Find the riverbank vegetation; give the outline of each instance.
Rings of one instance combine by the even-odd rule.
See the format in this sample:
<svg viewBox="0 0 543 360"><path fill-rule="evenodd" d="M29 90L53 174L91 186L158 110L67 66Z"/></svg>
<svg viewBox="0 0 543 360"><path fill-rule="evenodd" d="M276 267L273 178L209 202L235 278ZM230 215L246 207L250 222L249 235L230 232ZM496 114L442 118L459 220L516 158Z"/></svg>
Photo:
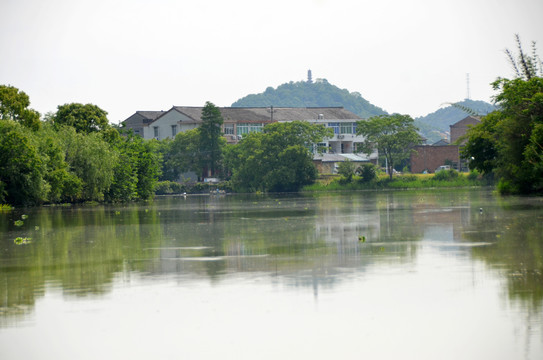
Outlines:
<svg viewBox="0 0 543 360"><path fill-rule="evenodd" d="M59 106L56 114L46 114L44 121L36 121L37 112L28 108L30 103L26 94L13 87L1 85L0 91L0 203L15 205L34 205L46 203L71 203L93 201L128 201L140 199L147 199L154 195L154 190L160 171L160 154L155 150L156 142L148 142L139 137L128 134L122 137L119 130L109 125L106 112L92 104L68 104Z"/></svg>
<svg viewBox="0 0 543 360"><path fill-rule="evenodd" d="M492 182L487 179L482 177L476 170L469 173L460 173L454 170L442 170L435 174L404 174L396 175L392 178L383 173L377 173L373 176L368 177L363 171L359 171L355 174L348 176L342 175L322 177L313 184L304 186L302 190L307 192L340 191L374 190L395 189L455 188L470 187L479 187L492 185ZM372 167L369 163L367 169Z"/></svg>
<svg viewBox="0 0 543 360"><path fill-rule="evenodd" d="M516 78L512 79L498 78L492 85L498 92L494 99L499 109L482 118L481 123L471 128L467 134L467 143L461 155L470 162L470 167L478 170L488 176L495 176L498 181L498 190L502 193L529 194L543 192L543 65L540 58L536 54L535 43L533 43L531 55L524 52L519 38L517 35L518 55L513 55L512 51L507 51L508 57L515 72Z"/></svg>

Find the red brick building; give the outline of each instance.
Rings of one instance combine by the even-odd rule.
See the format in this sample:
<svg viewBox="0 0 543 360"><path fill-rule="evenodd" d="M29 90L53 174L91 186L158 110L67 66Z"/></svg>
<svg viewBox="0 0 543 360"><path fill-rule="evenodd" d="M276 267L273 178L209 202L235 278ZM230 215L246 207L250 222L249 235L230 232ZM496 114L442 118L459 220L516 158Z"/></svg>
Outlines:
<svg viewBox="0 0 543 360"><path fill-rule="evenodd" d="M450 126L450 133L451 145L447 144L446 141L442 140L432 145L427 145L415 146L410 158L412 173L421 173L425 171L431 173L435 172L438 167L444 165L450 165L452 169L460 171L467 171L467 164L460 159L460 148L466 142L464 141L459 144L454 143L465 135L468 129L481 121L478 117L469 116Z"/></svg>
<svg viewBox="0 0 543 360"><path fill-rule="evenodd" d="M411 173L422 173L425 171L432 174L439 166L449 164L451 165L451 169L456 169L457 171L460 163L459 152L459 145L421 145L419 146L415 146L411 154L410 160L411 162Z"/></svg>
<svg viewBox="0 0 543 360"><path fill-rule="evenodd" d="M451 144L454 144L460 137L464 136L469 128L479 123L480 119L477 117L469 116L450 126L450 134ZM461 145L465 144L464 140Z"/></svg>

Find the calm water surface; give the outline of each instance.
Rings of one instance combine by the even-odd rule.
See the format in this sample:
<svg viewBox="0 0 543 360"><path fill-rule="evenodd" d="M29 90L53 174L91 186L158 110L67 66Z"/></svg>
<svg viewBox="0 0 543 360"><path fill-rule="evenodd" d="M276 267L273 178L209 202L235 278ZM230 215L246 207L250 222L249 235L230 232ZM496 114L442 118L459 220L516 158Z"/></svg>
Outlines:
<svg viewBox="0 0 543 360"><path fill-rule="evenodd" d="M543 359L543 198L498 197L485 190L416 192L366 192L310 196L207 196L167 197L139 205L47 207L0 212L0 359L361 359ZM13 224L24 217L22 227Z"/></svg>

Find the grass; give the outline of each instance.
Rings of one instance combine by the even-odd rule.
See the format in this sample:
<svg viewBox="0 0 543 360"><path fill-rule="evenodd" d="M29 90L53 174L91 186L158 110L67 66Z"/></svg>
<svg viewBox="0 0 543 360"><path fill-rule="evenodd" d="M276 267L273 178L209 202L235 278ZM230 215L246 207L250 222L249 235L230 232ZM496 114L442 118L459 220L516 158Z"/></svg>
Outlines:
<svg viewBox="0 0 543 360"><path fill-rule="evenodd" d="M419 174L397 175L393 176L392 180L386 175L381 175L377 178L369 182L362 182L360 177L354 176L351 182L345 182L339 175L333 178L329 177L317 180L314 184L305 186L301 191L308 192L331 191L376 190L387 189L413 189L436 188L480 187L489 185L486 181L476 174L471 174L457 173L455 170L448 173L439 175L431 174Z"/></svg>

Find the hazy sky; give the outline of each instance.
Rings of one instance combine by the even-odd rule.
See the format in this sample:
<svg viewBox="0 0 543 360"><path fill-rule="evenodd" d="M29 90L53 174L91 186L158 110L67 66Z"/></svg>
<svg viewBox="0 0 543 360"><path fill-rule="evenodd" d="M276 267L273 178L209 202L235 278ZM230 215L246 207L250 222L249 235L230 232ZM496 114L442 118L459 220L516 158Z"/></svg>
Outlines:
<svg viewBox="0 0 543 360"><path fill-rule="evenodd" d="M324 78L338 87L361 93L365 99L389 112L397 112L417 117L434 111L447 102L459 101L467 97L466 73L469 73L471 99L489 101L494 93L489 84L499 76L512 77L512 70L503 52L505 48L515 49L514 34L520 34L525 50L530 50L532 40L537 42L543 56L543 0L223 0L0 0L0 83L14 86L30 95L31 107L44 114L67 102L93 103L108 111L110 121L116 123L139 110L168 110L172 105L201 106L208 100L219 106L229 106L239 98L291 81L305 80L310 68L314 78Z"/></svg>

